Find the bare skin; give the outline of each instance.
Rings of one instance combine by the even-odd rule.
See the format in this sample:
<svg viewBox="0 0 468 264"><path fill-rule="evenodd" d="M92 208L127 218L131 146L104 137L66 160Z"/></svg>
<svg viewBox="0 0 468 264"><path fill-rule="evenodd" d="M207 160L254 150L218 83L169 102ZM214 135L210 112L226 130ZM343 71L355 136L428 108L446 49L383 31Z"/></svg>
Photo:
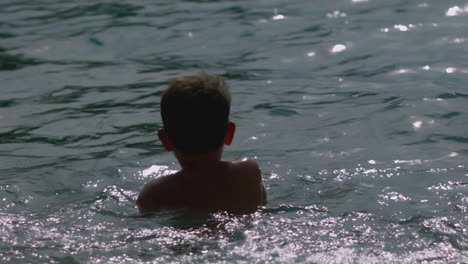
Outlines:
<svg viewBox="0 0 468 264"><path fill-rule="evenodd" d="M261 172L257 163L253 160L245 159L231 162L221 161L221 157L223 150L222 146L214 152L195 156L187 156L174 149L164 133L160 131L159 136L168 151L173 151L183 169L174 174L157 178L147 183L139 195L137 203L141 210L147 212L163 208L193 208L211 211L225 211L237 214L243 214L255 212L258 207L266 203L266 193L262 181ZM231 143L235 127L233 126L231 136L228 128L226 146Z"/></svg>

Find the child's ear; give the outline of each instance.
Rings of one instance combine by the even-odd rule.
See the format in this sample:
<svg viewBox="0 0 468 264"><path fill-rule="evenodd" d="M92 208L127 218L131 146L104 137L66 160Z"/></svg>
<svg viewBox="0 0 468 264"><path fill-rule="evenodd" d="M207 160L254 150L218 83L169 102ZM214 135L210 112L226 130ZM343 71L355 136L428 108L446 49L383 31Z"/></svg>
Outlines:
<svg viewBox="0 0 468 264"><path fill-rule="evenodd" d="M227 125L227 128L224 140L224 144L229 146L232 143L236 127L234 122L229 121Z"/></svg>
<svg viewBox="0 0 468 264"><path fill-rule="evenodd" d="M158 136L162 143L165 149L169 152L170 152L175 149L169 137L166 132L163 128L162 128L158 130Z"/></svg>

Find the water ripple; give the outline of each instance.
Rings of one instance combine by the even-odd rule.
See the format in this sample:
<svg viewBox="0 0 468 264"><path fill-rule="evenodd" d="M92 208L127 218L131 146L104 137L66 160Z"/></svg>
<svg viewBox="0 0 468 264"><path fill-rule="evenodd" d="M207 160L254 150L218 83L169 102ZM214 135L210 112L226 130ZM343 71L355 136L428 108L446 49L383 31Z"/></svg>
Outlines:
<svg viewBox="0 0 468 264"><path fill-rule="evenodd" d="M227 1L209 0L163 1L77 2L51 0L31 1L6 0L0 3L0 78L2 85L0 100L0 204L0 262L35 263L193 263L430 263L468 263L467 210L467 172L466 98L467 65L462 55L466 53L466 13L463 6L432 0L421 3L406 1L321 1L319 5L306 1ZM269 203L254 214L240 217L223 213L209 214L188 210L168 210L150 214L140 214L135 206L136 196L146 181L178 169L174 159L158 141L156 132L162 125L159 113L159 100L169 80L177 76L192 74L201 69L217 73L228 79L233 97L231 117L238 127L234 144L225 149L226 160L252 155L261 164Z"/></svg>

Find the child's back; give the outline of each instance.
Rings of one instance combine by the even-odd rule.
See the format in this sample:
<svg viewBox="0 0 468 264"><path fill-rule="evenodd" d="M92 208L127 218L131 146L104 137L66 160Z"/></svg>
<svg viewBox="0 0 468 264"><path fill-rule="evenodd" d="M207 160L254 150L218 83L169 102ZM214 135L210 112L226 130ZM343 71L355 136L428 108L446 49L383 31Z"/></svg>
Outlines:
<svg viewBox="0 0 468 264"><path fill-rule="evenodd" d="M247 213L254 212L259 205L264 205L266 201L266 195L262 180L260 169L255 161L246 159L233 162L221 161L223 145L231 145L235 130L235 125L228 120L230 104L230 95L223 80L218 77L202 73L196 76L177 79L171 83L169 88L163 95L161 102L161 113L165 129L159 129L158 135L167 151L173 151L183 170L171 175L160 177L146 184L140 194L137 203L142 210L151 211L161 208L195 208L213 211L222 210L234 213Z"/></svg>
<svg viewBox="0 0 468 264"><path fill-rule="evenodd" d="M139 206L148 211L154 210L161 207L184 208L196 208L211 211L216 211L221 210L236 213L249 213L255 211L257 206L265 204L265 195L259 168L255 161L248 160L233 162L224 162L220 161L215 164L210 164L206 166L195 168L188 170L182 170L174 174L168 176L164 176L147 183L140 194L138 202Z"/></svg>

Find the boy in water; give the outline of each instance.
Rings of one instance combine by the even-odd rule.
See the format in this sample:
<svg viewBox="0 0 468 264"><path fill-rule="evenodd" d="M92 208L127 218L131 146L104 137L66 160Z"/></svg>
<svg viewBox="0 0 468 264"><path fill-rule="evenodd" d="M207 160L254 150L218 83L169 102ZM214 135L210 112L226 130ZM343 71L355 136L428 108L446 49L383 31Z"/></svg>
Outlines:
<svg viewBox="0 0 468 264"><path fill-rule="evenodd" d="M193 208L211 211L217 211L221 210L236 214L251 213L266 202L266 194L262 181L261 171L256 162L245 158L240 160L231 162L221 161L223 145L230 145L233 139L236 125L228 120L229 116L231 97L226 84L222 78L202 72L194 76L174 79L161 98L161 114L164 126L157 134L166 150L174 153L182 169L174 174L157 178L147 183L139 194L137 205L144 211L152 211L162 208Z"/></svg>

